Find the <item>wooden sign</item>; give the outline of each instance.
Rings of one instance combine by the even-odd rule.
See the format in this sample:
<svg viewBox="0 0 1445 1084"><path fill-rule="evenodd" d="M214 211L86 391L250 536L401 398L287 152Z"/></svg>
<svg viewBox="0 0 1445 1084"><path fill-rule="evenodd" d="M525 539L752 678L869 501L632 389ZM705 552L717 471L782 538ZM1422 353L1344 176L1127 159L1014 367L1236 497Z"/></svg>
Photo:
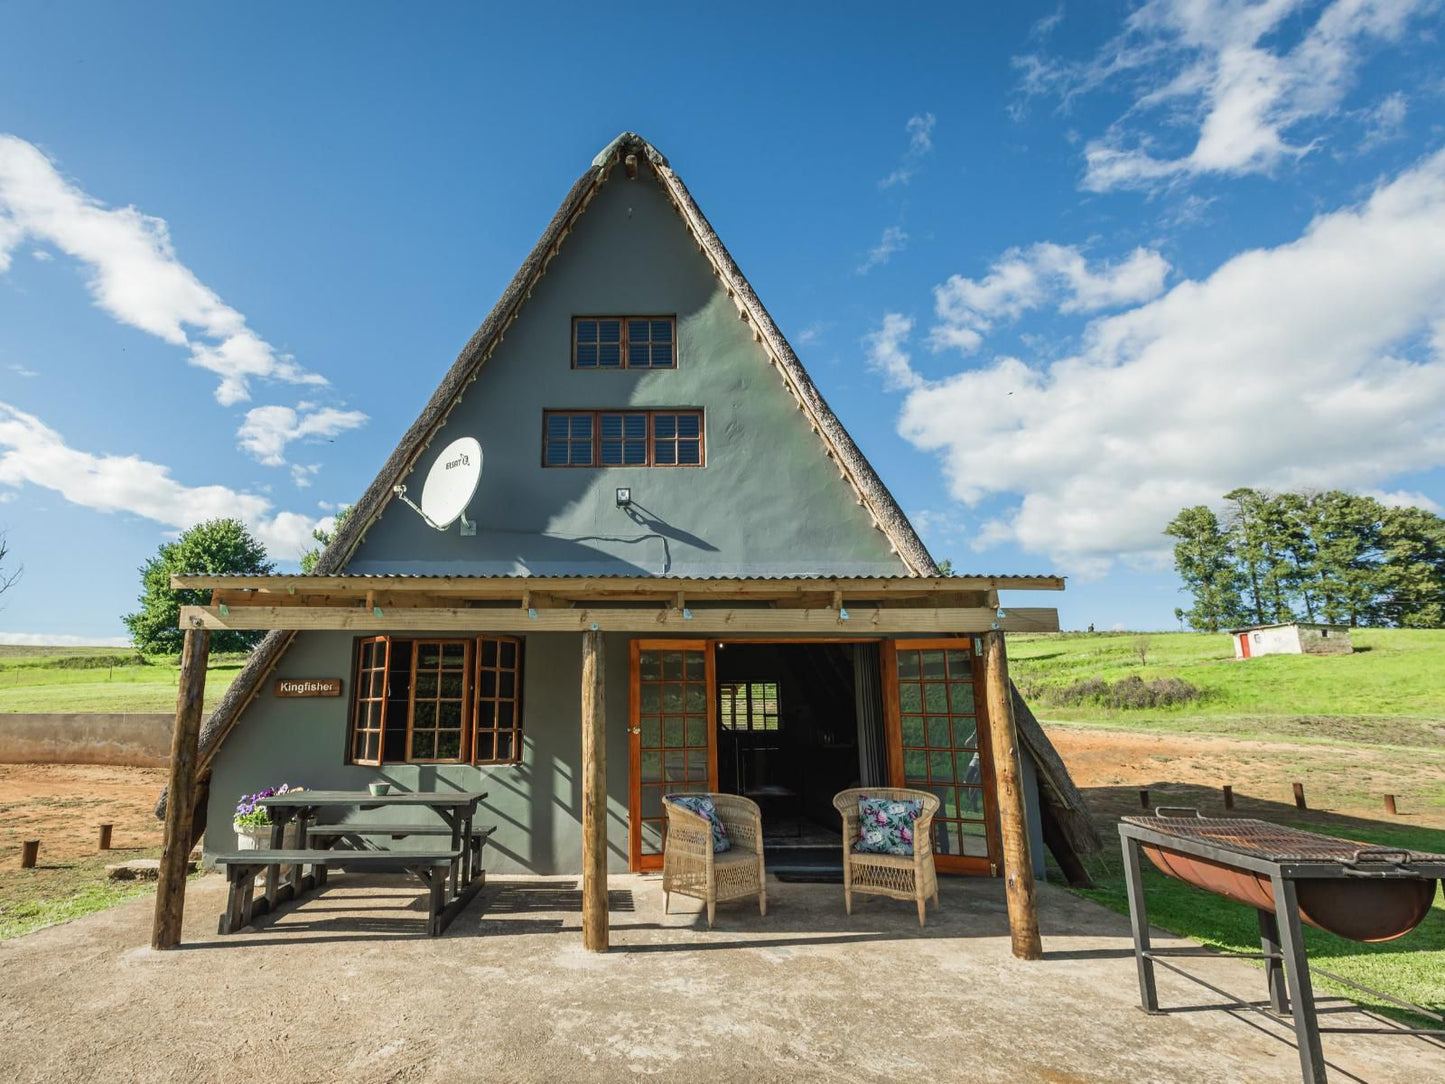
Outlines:
<svg viewBox="0 0 1445 1084"><path fill-rule="evenodd" d="M338 678L289 678L275 680L274 695L278 697L336 697L342 694L342 679Z"/></svg>

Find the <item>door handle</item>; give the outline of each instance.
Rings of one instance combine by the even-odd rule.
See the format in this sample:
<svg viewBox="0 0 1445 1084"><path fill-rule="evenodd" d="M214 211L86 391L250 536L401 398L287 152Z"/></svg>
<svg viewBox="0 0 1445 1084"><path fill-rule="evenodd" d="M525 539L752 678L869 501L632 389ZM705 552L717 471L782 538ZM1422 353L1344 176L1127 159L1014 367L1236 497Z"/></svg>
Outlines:
<svg viewBox="0 0 1445 1084"><path fill-rule="evenodd" d="M641 727L627 727L627 733L632 734L641 734Z"/></svg>

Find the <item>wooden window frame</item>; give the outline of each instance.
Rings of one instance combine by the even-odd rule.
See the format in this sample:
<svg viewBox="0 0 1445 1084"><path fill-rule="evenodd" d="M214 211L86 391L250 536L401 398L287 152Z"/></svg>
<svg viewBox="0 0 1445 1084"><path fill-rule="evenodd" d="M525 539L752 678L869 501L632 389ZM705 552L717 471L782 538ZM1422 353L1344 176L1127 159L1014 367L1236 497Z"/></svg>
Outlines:
<svg viewBox="0 0 1445 1084"><path fill-rule="evenodd" d="M476 636L474 642L473 687L471 699L473 705L469 763L480 765L497 765L518 764L522 762L522 728L524 669L524 645L521 638L501 635ZM497 644L497 664L486 669L496 672L498 685L495 695L487 699L494 708L509 699L512 706L512 723L510 727L483 726L482 698L483 645L488 642ZM500 696L500 679L503 672L512 672L514 679L513 695L509 698ZM478 739L484 732L489 735L494 755L489 758L481 758L476 755L479 744ZM516 654L511 669L501 666L501 648L504 643L514 645ZM512 753L506 757L495 757L498 739L504 734L509 735ZM495 725L495 712L492 716Z"/></svg>
<svg viewBox="0 0 1445 1084"><path fill-rule="evenodd" d="M353 645L352 688L344 762L372 768L398 764L442 764L513 765L522 763L523 720L524 642L520 637L482 635L470 637L382 635L356 638ZM463 677L461 737L458 757L417 758L412 755L415 714L418 657L423 644L463 644L467 653L461 670ZM497 734L510 733L512 750L508 758L475 759L480 683L478 673L483 641L505 641L516 645L512 727L491 727L494 745ZM395 657L392 647L403 641L410 655L404 756L398 759L385 758L391 667ZM382 696L370 697L370 681L365 682L367 695L363 695L362 676L377 672L377 666L362 668L363 655L367 644L381 645ZM362 702L379 702L379 728L360 727ZM377 755L375 759L358 756L358 736L377 731ZM430 728L437 731L454 729L439 726ZM434 698L438 704L447 699L439 695Z"/></svg>
<svg viewBox="0 0 1445 1084"><path fill-rule="evenodd" d="M584 314L573 316L571 331L571 366L573 370L588 372L594 371L611 372L631 369L635 371L675 371L679 366L676 315L651 315L635 314L624 316L609 314L596 315ZM578 366L578 325L584 321L606 321L619 320L621 327L619 344L620 354L620 365L613 367L600 365ZM631 366L629 358L629 326L630 321L647 321L649 325L649 346L653 343L650 325L655 322L667 322L671 329L672 363L667 366Z"/></svg>
<svg viewBox="0 0 1445 1084"><path fill-rule="evenodd" d="M353 691L347 750L349 763L367 766L380 767L384 761L391 638L387 636L360 637L355 642L352 686ZM380 645L382 685L381 697L370 696L371 676L378 672L377 666L362 667L362 659L368 645ZM359 736L375 731L377 738L377 750L375 760L358 754L357 744ZM378 727L359 727L363 702L379 704ZM363 695L362 680L366 676L367 695Z"/></svg>
<svg viewBox="0 0 1445 1084"><path fill-rule="evenodd" d="M737 734L780 734L782 730L781 695L781 683L775 680L738 680L718 683L719 715L719 724L725 732ZM761 695L755 709L753 690L758 687L772 687L775 710L769 714L764 707L768 698L765 694ZM729 725L728 714L723 711L730 689L733 693L731 720L734 725ZM736 692L742 692L743 726L736 725L739 717L736 709L739 705ZM774 724L770 729L766 724L770 716ZM755 718L763 725L753 726Z"/></svg>
<svg viewBox="0 0 1445 1084"><path fill-rule="evenodd" d="M543 469L699 469L707 466L707 450L705 409L698 407L683 408L651 408L645 409L609 408L590 409L546 408L543 412L540 461ZM647 417L646 462L630 464L605 464L601 462L602 429L601 420L603 415L641 414ZM590 417L592 424L592 462L588 464L552 463L547 462L548 422L555 417L575 418L580 416ZM698 423L698 463L656 463L655 419L659 416L696 416ZM661 439L678 447L684 441L691 442L694 438L674 437ZM569 446L574 439L568 436Z"/></svg>
<svg viewBox="0 0 1445 1084"><path fill-rule="evenodd" d="M412 639L411 679L409 693L405 756L403 762L414 764L460 764L469 762L468 738L471 731L471 698L472 653L475 643L474 639L451 637L439 638L420 637ZM434 746L439 743L441 731L454 729L440 726L440 710L443 700L457 700L461 706L462 717L458 729L458 752L456 757L416 757L413 753L413 735L415 731L419 656L424 645L436 645L440 650L439 663L447 646L460 645L465 649L461 670L463 690L458 698L442 697L440 687L441 677L447 668L439 665L436 671L438 678L438 690L436 696L427 698L437 704L436 725L424 729L435 732Z"/></svg>

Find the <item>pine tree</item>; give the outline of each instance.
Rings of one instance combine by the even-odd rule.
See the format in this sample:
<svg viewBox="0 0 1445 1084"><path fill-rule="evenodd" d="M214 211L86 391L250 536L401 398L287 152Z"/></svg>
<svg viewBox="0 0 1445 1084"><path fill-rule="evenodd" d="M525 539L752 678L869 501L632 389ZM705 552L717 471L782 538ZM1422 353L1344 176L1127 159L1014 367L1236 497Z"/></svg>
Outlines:
<svg viewBox="0 0 1445 1084"><path fill-rule="evenodd" d="M1381 521L1381 538L1383 546L1382 585L1384 597L1380 607L1389 624L1411 628L1445 628L1445 518L1416 507L1386 508Z"/></svg>
<svg viewBox="0 0 1445 1084"><path fill-rule="evenodd" d="M1193 606L1176 612L1195 629L1216 632L1243 619L1245 608L1240 594L1243 580L1237 567L1228 536L1215 513L1208 506L1201 505L1183 509L1166 528L1164 534L1179 540L1174 547L1175 566L1185 585L1183 589L1193 594Z"/></svg>

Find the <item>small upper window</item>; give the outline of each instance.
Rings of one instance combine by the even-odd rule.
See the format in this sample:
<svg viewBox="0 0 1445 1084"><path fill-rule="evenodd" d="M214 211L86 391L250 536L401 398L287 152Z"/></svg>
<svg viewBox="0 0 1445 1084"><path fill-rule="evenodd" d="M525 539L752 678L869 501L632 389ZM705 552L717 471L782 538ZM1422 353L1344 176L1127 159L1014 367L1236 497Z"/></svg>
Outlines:
<svg viewBox="0 0 1445 1084"><path fill-rule="evenodd" d="M618 316L614 317L578 317L573 319L573 367L579 369L663 369L676 367L675 317Z"/></svg>

